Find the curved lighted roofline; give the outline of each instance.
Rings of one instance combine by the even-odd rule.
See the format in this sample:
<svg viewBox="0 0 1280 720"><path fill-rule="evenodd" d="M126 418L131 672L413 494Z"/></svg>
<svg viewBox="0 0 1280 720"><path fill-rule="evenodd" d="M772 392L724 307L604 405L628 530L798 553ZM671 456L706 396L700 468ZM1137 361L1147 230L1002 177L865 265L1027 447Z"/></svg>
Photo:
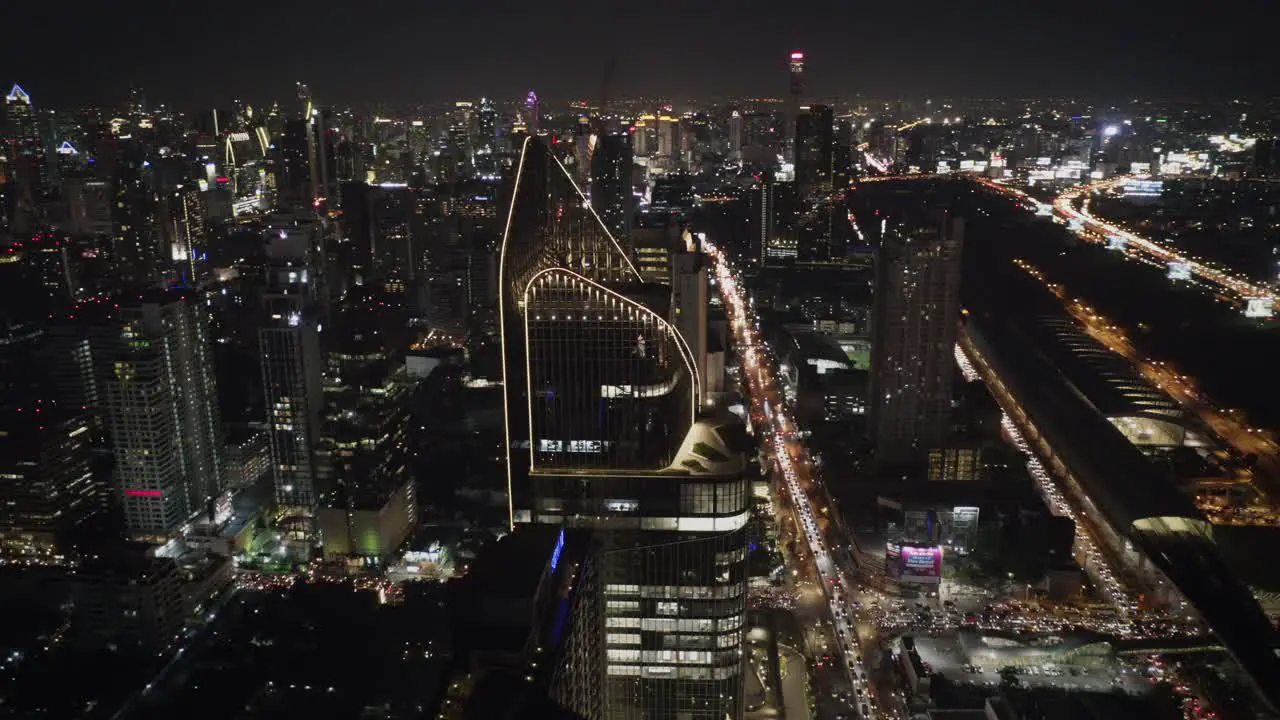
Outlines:
<svg viewBox="0 0 1280 720"><path fill-rule="evenodd" d="M507 476L507 491L510 529L514 530L513 482L510 451L511 447L510 420L507 416L510 408L508 393L509 384L507 362L507 348L505 328L505 303L501 296L504 286L505 257L511 225L524 167L528 144L533 138L526 136L522 145L510 204L506 221L499 255L497 284L499 294L498 303L502 364L504 412L504 433L506 445L505 455ZM529 442L532 449L532 435Z"/></svg>
<svg viewBox="0 0 1280 720"><path fill-rule="evenodd" d="M589 200L573 179L572 175L558 159L552 154L552 158L568 180L586 209L590 211L592 216L636 277L638 281L644 283L644 278L631 261L628 255L617 241L590 204Z"/></svg>
<svg viewBox="0 0 1280 720"><path fill-rule="evenodd" d="M521 297L523 305L527 308L528 294L535 280L552 272L559 271L585 282L627 303L652 316L677 339L682 358L688 367L695 382L694 407L694 417L696 421L696 408L701 405L702 383L696 357L678 329L673 326L664 318L643 305L570 269L559 267L554 267L539 271L531 277ZM527 317L528 313L526 308L525 317L527 327ZM526 332L526 344L528 336Z"/></svg>
<svg viewBox="0 0 1280 720"><path fill-rule="evenodd" d="M545 276L555 273L561 273L578 280L619 300L652 317L668 332L676 338L681 357L694 382L690 411L691 425L696 422L697 412L702 396L702 386L701 379L694 356L687 343L678 330L658 314L641 304L572 270L558 266L537 271L529 280L521 296L521 301L524 308L526 378L530 444L530 468L534 467L534 443L531 370L531 355L529 347L529 296L535 282Z"/></svg>

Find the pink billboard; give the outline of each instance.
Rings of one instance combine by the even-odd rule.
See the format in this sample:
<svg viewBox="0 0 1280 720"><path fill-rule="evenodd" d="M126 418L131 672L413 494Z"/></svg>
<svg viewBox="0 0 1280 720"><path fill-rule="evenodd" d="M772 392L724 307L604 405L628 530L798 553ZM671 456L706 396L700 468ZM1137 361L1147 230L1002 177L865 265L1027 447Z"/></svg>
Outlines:
<svg viewBox="0 0 1280 720"><path fill-rule="evenodd" d="M904 580L914 580L918 582L936 582L941 578L943 550L940 546L918 546L905 544L900 547L899 570L899 577Z"/></svg>

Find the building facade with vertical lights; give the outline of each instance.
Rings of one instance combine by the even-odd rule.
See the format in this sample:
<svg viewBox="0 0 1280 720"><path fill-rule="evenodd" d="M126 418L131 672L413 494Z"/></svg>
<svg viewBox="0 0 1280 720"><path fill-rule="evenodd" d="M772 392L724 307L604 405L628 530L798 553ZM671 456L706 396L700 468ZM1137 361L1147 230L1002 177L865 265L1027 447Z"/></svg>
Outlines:
<svg viewBox="0 0 1280 720"><path fill-rule="evenodd" d="M701 362L670 318L671 286L649 283L595 212L553 151L538 138L526 138L512 188L499 266L499 278L511 522L551 525L591 534L596 583L591 597L580 601L597 608L593 622L577 624L598 640L573 644L577 650L564 660L574 677L593 672L603 695L600 718L739 718L743 711L743 648L746 590L746 534L749 500L745 469L746 434L740 421L703 412ZM565 701L576 708L592 703Z"/></svg>

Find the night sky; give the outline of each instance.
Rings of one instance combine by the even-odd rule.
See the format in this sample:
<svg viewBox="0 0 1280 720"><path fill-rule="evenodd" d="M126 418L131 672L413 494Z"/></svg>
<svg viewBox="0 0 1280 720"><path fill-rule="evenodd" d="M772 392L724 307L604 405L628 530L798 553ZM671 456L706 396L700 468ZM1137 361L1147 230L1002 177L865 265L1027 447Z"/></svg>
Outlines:
<svg viewBox="0 0 1280 720"><path fill-rule="evenodd" d="M278 0L194 2L190 0L70 0L56 2L5 2L0 65L44 106L119 100L131 84L144 87L148 100L192 109L243 97L255 102L291 99L293 82L305 80L322 103L413 103L473 96L514 97L534 87L546 98L598 97L602 71L610 56L617 60L612 94L672 96L779 95L785 91L785 53L802 47L809 55L809 83L813 95L1073 95L1111 99L1134 95L1275 94L1280 53L1270 48L1280 19L1276 0L1049 2L1038 0L971 0L899 2L880 0L539 0Z"/></svg>

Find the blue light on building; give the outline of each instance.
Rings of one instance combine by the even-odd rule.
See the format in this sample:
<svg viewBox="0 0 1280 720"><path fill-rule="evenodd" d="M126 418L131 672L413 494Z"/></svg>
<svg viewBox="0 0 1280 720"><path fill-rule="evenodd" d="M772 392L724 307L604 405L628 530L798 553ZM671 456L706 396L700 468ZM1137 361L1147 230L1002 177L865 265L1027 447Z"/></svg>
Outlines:
<svg viewBox="0 0 1280 720"><path fill-rule="evenodd" d="M553 573L555 572L558 566L565 543L565 537L564 530L561 529L555 546L552 553L550 563L550 568Z"/></svg>

